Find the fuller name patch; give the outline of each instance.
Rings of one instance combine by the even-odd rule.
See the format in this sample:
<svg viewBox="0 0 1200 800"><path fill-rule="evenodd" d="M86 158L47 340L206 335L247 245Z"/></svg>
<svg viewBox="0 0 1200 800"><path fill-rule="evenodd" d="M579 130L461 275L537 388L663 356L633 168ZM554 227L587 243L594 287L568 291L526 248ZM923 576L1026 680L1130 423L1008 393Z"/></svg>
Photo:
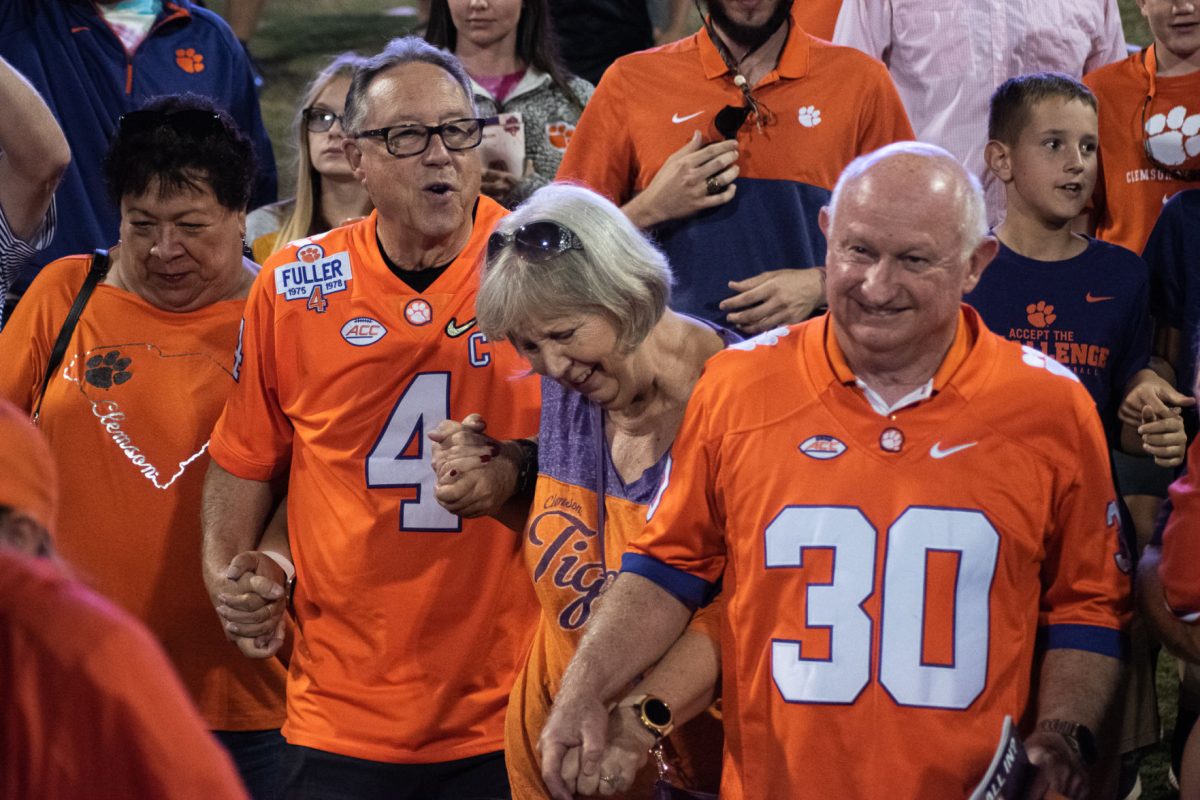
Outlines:
<svg viewBox="0 0 1200 800"><path fill-rule="evenodd" d="M327 295L346 290L352 277L349 252L344 251L327 255L319 245L311 243L300 248L296 254L298 261L275 268L274 274L276 292L289 301L307 299L318 289L320 295Z"/></svg>

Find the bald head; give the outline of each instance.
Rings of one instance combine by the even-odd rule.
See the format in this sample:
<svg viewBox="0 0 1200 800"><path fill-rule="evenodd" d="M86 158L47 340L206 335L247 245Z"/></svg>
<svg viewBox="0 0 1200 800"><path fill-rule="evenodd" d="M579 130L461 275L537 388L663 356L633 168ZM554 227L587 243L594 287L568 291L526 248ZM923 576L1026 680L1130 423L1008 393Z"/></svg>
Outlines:
<svg viewBox="0 0 1200 800"><path fill-rule="evenodd" d="M969 257L987 233L986 208L981 185L949 152L937 146L918 142L898 142L854 159L843 171L834 189L828 209L829 222L832 226L843 201L852 195L856 202L869 203L884 195L923 205L933 202L944 207L947 213L946 224L953 226L961 237L961 251L964 258Z"/></svg>

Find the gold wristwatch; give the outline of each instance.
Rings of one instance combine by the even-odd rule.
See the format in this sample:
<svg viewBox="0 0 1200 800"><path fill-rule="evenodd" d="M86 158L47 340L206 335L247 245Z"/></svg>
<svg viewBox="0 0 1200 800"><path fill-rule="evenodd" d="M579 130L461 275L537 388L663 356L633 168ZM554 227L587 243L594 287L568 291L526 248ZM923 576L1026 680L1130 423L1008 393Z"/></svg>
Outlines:
<svg viewBox="0 0 1200 800"><path fill-rule="evenodd" d="M669 735L674 728L673 715L669 706L663 699L647 694L628 697L620 705L631 707L642 723L657 739L661 739Z"/></svg>

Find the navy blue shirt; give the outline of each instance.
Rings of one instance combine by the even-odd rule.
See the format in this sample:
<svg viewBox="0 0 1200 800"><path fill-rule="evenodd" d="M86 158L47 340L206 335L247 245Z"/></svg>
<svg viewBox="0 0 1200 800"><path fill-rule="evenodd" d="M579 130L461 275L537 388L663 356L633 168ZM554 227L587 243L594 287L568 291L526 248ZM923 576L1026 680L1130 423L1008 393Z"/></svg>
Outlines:
<svg viewBox="0 0 1200 800"><path fill-rule="evenodd" d="M1148 363L1151 345L1151 327L1149 315L1149 272L1144 262L1135 254L1119 246L1093 239L1079 256L1051 263L1027 258L1002 245L996 258L986 269L978 286L966 298L992 331L1008 339L1035 348L1070 368L1087 388L1110 432L1115 432L1116 414L1130 378Z"/></svg>
<svg viewBox="0 0 1200 800"><path fill-rule="evenodd" d="M1158 324L1181 330L1181 348L1175 364L1177 387L1185 393L1191 393L1196 373L1197 337L1200 333L1200 189L1181 191L1165 204L1145 247L1143 257L1149 268L1151 276L1151 310Z"/></svg>

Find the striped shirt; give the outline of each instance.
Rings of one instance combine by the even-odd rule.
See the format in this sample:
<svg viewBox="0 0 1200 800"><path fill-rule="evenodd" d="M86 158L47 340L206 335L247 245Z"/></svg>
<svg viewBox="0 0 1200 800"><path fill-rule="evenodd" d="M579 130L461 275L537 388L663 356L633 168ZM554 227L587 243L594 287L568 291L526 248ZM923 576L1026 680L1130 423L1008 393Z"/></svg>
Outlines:
<svg viewBox="0 0 1200 800"><path fill-rule="evenodd" d="M10 286L35 253L49 245L54 236L56 225L56 215L55 204L52 199L42 224L27 243L12 232L2 207L0 207L0 328L3 324L5 302Z"/></svg>

